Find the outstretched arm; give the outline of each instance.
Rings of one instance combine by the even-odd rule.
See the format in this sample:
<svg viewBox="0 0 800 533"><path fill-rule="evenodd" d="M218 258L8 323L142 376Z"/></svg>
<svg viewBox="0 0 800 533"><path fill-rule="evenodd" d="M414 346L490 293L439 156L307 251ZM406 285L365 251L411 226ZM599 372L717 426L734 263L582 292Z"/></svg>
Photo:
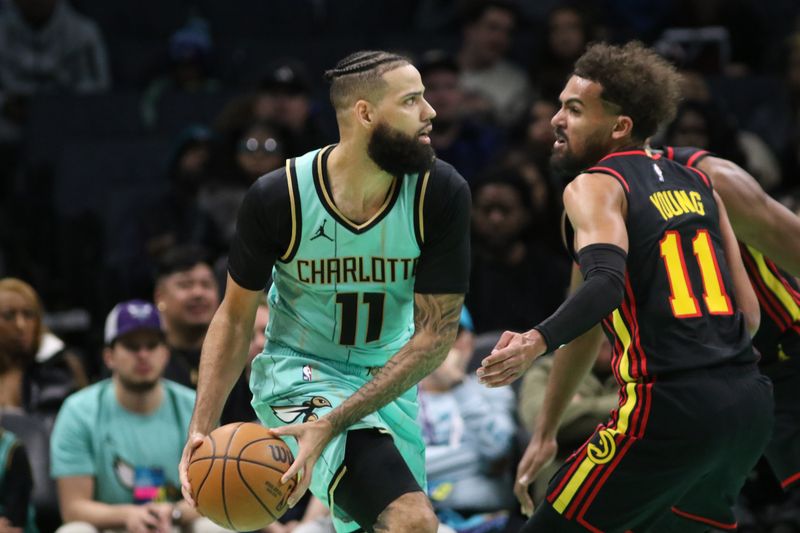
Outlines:
<svg viewBox="0 0 800 533"><path fill-rule="evenodd" d="M800 218L767 194L750 174L734 163L715 157L705 157L696 166L710 177L716 191L725 203L732 227L738 239L752 246L774 261L779 266L796 276L800 276Z"/></svg>
<svg viewBox="0 0 800 533"><path fill-rule="evenodd" d="M537 357L570 341L588 330L620 305L623 296L625 264L628 245L628 236L625 224L626 199L622 187L610 175L598 174L581 174L566 187L564 194L564 202L568 217L575 230L575 245L585 283L561 305L555 313L528 332L523 333L505 332L501 337L492 354L485 358L477 372L482 382L490 386L501 386L511 383L525 372Z"/></svg>
<svg viewBox="0 0 800 533"><path fill-rule="evenodd" d="M376 375L339 406L315 422L272 429L274 433L283 436L293 436L298 439L299 451L295 461L282 477L284 483L302 471L304 475L288 500L292 507L308 488L315 463L330 440L367 415L376 411L401 395L442 363L455 339L463 300L463 294L445 294L433 295L416 293L415 298L415 333L405 346L389 359Z"/></svg>

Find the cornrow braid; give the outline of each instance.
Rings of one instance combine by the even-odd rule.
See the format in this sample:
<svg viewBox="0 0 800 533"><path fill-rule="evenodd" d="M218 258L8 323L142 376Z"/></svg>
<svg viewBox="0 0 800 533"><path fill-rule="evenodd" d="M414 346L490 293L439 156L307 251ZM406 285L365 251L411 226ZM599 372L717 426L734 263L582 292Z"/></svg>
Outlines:
<svg viewBox="0 0 800 533"><path fill-rule="evenodd" d="M330 96L333 106L338 110L347 108L351 102L361 99L369 99L386 86L381 75L390 70L411 63L410 59L404 56L389 52L368 50L355 52L340 60L333 69L327 70L324 75L325 79L331 83Z"/></svg>

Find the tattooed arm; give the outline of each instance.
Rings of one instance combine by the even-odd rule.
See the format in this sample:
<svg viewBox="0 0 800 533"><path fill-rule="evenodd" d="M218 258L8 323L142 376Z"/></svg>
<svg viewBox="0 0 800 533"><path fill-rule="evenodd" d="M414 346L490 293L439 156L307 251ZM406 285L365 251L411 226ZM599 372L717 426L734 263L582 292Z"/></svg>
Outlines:
<svg viewBox="0 0 800 533"><path fill-rule="evenodd" d="M411 339L394 355L376 375L339 406L317 421L296 425L283 426L272 430L277 435L294 437L298 440L299 450L294 462L281 478L285 482L302 472L302 477L289 499L289 505L293 507L309 486L314 465L324 449L332 438L369 414L376 411L401 395L442 363L455 340L464 296L460 294L425 294L415 293L415 332Z"/></svg>
<svg viewBox="0 0 800 533"><path fill-rule="evenodd" d="M426 376L443 362L456 337L461 309L464 297L460 294L429 295L416 293L415 298L415 334L403 348L398 351L374 377L343 403L324 417L331 423L335 435L339 433L369 414L374 412L402 394Z"/></svg>

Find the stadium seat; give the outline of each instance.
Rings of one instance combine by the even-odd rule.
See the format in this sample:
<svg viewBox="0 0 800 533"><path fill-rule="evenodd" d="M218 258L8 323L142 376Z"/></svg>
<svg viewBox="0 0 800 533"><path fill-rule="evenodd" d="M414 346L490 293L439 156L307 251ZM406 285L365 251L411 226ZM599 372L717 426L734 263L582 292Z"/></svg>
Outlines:
<svg viewBox="0 0 800 533"><path fill-rule="evenodd" d="M41 533L52 533L60 524L60 516L55 482L51 479L49 469L49 443L50 431L40 419L27 414L20 410L10 409L0 409L0 426L10 432L15 434L24 445L30 462L34 482L33 501L37 516L37 524Z"/></svg>
<svg viewBox="0 0 800 533"><path fill-rule="evenodd" d="M86 95L56 94L35 96L31 102L29 119L25 134L25 158L27 165L36 168L50 168L58 159L66 142L70 140L93 137L102 138L109 136L134 135L142 132L138 109L139 97L136 92L113 92L108 94Z"/></svg>

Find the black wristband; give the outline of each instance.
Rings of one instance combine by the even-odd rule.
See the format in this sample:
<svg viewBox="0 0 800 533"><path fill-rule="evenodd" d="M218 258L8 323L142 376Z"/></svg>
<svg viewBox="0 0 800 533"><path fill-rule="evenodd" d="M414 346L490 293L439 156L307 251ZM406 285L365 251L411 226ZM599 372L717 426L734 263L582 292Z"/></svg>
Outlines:
<svg viewBox="0 0 800 533"><path fill-rule="evenodd" d="M564 302L555 313L533 328L541 333L547 345L547 351L551 352L587 331L620 305L624 296L625 270L627 255L624 250L613 244L599 243L583 247L578 253L578 261L585 280L581 287Z"/></svg>

